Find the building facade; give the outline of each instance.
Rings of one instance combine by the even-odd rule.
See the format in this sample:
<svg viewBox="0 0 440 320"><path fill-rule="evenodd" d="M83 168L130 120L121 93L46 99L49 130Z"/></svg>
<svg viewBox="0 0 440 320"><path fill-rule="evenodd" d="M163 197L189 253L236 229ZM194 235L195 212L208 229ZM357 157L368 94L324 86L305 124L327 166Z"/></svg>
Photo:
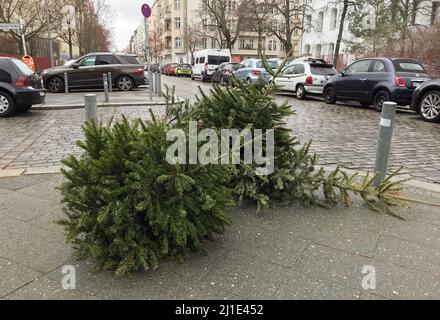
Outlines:
<svg viewBox="0 0 440 320"><path fill-rule="evenodd" d="M324 58L331 63L334 59L334 53L339 31L343 6L343 1L313 0L307 0L307 5L308 9L305 15L304 22L304 31L302 39L301 51L301 55L307 55ZM424 0L411 1L410 15L408 23L415 26L419 25L428 26L440 22L440 1ZM338 65L343 66L353 61L357 57L350 52L350 48L347 44L356 40L356 39L349 29L349 21L348 17L343 30L342 41L340 47L340 54L338 58ZM364 22L367 28L372 23L371 19L367 15Z"/></svg>
<svg viewBox="0 0 440 320"><path fill-rule="evenodd" d="M167 63L191 63L191 51L196 50L226 48L225 43L221 43L218 31L213 25L212 18L204 7L204 2L209 0L158 0L154 6L152 16L149 20L150 57L154 62ZM257 32L244 29L240 30L239 36L232 48L232 59L235 63L248 58L258 57L259 38ZM262 44L268 57L286 57L284 46L275 35L266 33L262 39ZM132 52L141 57L145 57L145 35L143 23L135 31L131 41ZM297 29L292 36L293 55L298 55L300 50L301 32ZM238 2L233 0L227 1L222 1L227 8L234 9ZM230 28L233 32L236 27L236 21L231 17ZM281 17L275 15L273 23L282 24ZM299 16L295 25L302 25ZM300 0L294 0L296 5Z"/></svg>

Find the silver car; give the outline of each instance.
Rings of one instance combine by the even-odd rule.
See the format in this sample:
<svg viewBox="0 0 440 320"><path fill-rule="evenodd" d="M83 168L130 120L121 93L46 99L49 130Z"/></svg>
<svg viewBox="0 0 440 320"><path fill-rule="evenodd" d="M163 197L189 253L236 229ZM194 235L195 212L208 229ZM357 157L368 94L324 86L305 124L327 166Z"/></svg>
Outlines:
<svg viewBox="0 0 440 320"><path fill-rule="evenodd" d="M270 80L271 76L269 72L265 68L263 62L259 59L248 59L241 62L238 66L236 70L233 74L239 80L245 81L251 83L257 84L259 81L261 79L267 82ZM278 64L274 61L268 61L270 68L275 71L279 68Z"/></svg>

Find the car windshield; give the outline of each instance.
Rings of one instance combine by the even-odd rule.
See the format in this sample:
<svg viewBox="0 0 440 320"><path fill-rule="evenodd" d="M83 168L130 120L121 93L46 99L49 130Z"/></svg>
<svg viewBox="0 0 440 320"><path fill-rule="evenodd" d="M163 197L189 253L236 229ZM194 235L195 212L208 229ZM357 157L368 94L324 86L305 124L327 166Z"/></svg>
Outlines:
<svg viewBox="0 0 440 320"><path fill-rule="evenodd" d="M268 61L268 65L271 69L275 70L279 68L279 66L277 62L273 61ZM263 63L262 61L258 61L256 64L256 67L262 69L264 69L265 68Z"/></svg>
<svg viewBox="0 0 440 320"><path fill-rule="evenodd" d="M20 60L16 59L12 59L13 63L14 63L23 75L29 76L33 74L34 73L30 67Z"/></svg>
<svg viewBox="0 0 440 320"><path fill-rule="evenodd" d="M208 56L208 64L211 65L219 65L223 63L231 61L230 60L230 58L226 56Z"/></svg>
<svg viewBox="0 0 440 320"><path fill-rule="evenodd" d="M423 66L419 63L415 62L399 61L395 61L394 64L397 72L409 72L422 73L426 73L426 72Z"/></svg>
<svg viewBox="0 0 440 320"><path fill-rule="evenodd" d="M70 60L64 63L64 66L69 67L73 65L77 60L75 58L74 60Z"/></svg>
<svg viewBox="0 0 440 320"><path fill-rule="evenodd" d="M328 76L335 75L338 73L335 68L331 65L311 65L311 73L314 75Z"/></svg>

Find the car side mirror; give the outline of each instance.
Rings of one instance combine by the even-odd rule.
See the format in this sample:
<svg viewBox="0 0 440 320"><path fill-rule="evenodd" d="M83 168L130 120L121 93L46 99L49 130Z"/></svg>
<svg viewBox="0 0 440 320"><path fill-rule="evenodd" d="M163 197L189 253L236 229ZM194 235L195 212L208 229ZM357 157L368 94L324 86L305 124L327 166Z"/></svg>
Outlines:
<svg viewBox="0 0 440 320"><path fill-rule="evenodd" d="M77 63L73 63L75 64L72 64L72 68L75 69L77 69L81 66Z"/></svg>
<svg viewBox="0 0 440 320"><path fill-rule="evenodd" d="M347 69L343 69L341 72L341 75L344 77L346 77L350 75L349 71Z"/></svg>

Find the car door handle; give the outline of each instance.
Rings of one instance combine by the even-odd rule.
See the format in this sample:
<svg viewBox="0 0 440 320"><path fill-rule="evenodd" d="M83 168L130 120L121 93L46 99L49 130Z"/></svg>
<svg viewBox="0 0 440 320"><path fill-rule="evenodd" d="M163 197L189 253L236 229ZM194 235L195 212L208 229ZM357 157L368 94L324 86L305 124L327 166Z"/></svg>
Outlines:
<svg viewBox="0 0 440 320"><path fill-rule="evenodd" d="M365 78L361 78L360 81L367 81L367 79Z"/></svg>

